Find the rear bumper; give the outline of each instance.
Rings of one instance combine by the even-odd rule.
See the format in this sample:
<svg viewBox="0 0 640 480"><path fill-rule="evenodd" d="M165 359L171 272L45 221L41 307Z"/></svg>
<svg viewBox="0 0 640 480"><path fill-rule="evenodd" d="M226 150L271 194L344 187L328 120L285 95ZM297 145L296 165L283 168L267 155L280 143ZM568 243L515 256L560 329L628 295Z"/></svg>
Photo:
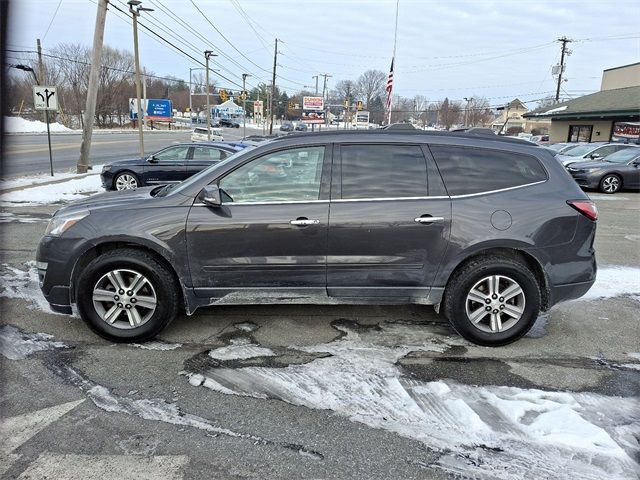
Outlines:
<svg viewBox="0 0 640 480"><path fill-rule="evenodd" d="M550 293L551 299L550 305L554 305L558 303L579 298L586 294L595 282L595 278L591 281L552 286Z"/></svg>

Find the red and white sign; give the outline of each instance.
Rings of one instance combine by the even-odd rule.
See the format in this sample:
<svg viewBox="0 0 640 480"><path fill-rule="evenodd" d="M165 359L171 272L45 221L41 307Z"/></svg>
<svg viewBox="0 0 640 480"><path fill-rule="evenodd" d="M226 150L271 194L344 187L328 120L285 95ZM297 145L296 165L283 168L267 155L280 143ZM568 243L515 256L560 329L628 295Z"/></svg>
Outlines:
<svg viewBox="0 0 640 480"><path fill-rule="evenodd" d="M303 110L311 110L320 111L324 110L324 101L322 97L318 97L304 96L303 99Z"/></svg>
<svg viewBox="0 0 640 480"><path fill-rule="evenodd" d="M323 111L302 111L302 122L309 124L325 124L325 115Z"/></svg>
<svg viewBox="0 0 640 480"><path fill-rule="evenodd" d="M263 115L263 102L261 101L254 101L253 104L254 114L262 117Z"/></svg>

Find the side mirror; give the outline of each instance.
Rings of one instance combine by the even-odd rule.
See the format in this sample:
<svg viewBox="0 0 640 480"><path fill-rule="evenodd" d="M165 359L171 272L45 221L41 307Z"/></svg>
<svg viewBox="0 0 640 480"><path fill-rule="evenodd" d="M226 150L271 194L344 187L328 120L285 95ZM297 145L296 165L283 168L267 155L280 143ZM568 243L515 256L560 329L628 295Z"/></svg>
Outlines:
<svg viewBox="0 0 640 480"><path fill-rule="evenodd" d="M222 204L220 189L217 185L207 185L202 190L199 195L200 200L207 205L213 207L220 207Z"/></svg>
<svg viewBox="0 0 640 480"><path fill-rule="evenodd" d="M152 155L148 157L147 160L148 163L156 163L158 162L157 158L153 155Z"/></svg>
<svg viewBox="0 0 640 480"><path fill-rule="evenodd" d="M593 159L597 159L601 157L601 155L597 153L594 153L590 155L590 158Z"/></svg>

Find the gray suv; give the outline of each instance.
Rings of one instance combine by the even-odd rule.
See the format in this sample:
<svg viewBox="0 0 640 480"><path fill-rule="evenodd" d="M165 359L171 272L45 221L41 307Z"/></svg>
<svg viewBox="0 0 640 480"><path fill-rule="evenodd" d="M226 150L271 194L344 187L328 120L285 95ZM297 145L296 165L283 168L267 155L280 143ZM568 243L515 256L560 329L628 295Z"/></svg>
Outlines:
<svg viewBox="0 0 640 480"><path fill-rule="evenodd" d="M239 152L178 184L99 194L60 209L52 219L38 249L37 261L42 291L54 310L70 313L73 302L89 328L109 340L135 343L153 338L184 309L190 315L203 306L227 304L296 303L422 304L435 306L468 341L496 347L515 341L530 329L540 312L559 302L584 295L595 281L596 265L593 246L597 213L594 205L547 150L519 140L459 133L380 130L295 134Z"/></svg>

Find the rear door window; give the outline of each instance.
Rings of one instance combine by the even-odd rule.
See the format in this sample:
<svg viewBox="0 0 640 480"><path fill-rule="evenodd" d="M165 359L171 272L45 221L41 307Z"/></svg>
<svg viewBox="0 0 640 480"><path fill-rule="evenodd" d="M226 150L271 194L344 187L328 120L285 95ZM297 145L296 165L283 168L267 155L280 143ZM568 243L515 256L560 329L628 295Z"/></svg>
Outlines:
<svg viewBox="0 0 640 480"><path fill-rule="evenodd" d="M341 154L341 199L401 198L427 196L427 171L425 158L420 147L415 145L344 145L340 146Z"/></svg>
<svg viewBox="0 0 640 480"><path fill-rule="evenodd" d="M193 158L194 160L219 161L226 158L227 154L221 150L216 148L204 146L195 146L193 152Z"/></svg>
<svg viewBox="0 0 640 480"><path fill-rule="evenodd" d="M547 174L538 160L532 156L509 152L480 148L474 148L454 146L432 145L430 149L435 159L449 195L464 195L499 190L533 183L546 180Z"/></svg>

